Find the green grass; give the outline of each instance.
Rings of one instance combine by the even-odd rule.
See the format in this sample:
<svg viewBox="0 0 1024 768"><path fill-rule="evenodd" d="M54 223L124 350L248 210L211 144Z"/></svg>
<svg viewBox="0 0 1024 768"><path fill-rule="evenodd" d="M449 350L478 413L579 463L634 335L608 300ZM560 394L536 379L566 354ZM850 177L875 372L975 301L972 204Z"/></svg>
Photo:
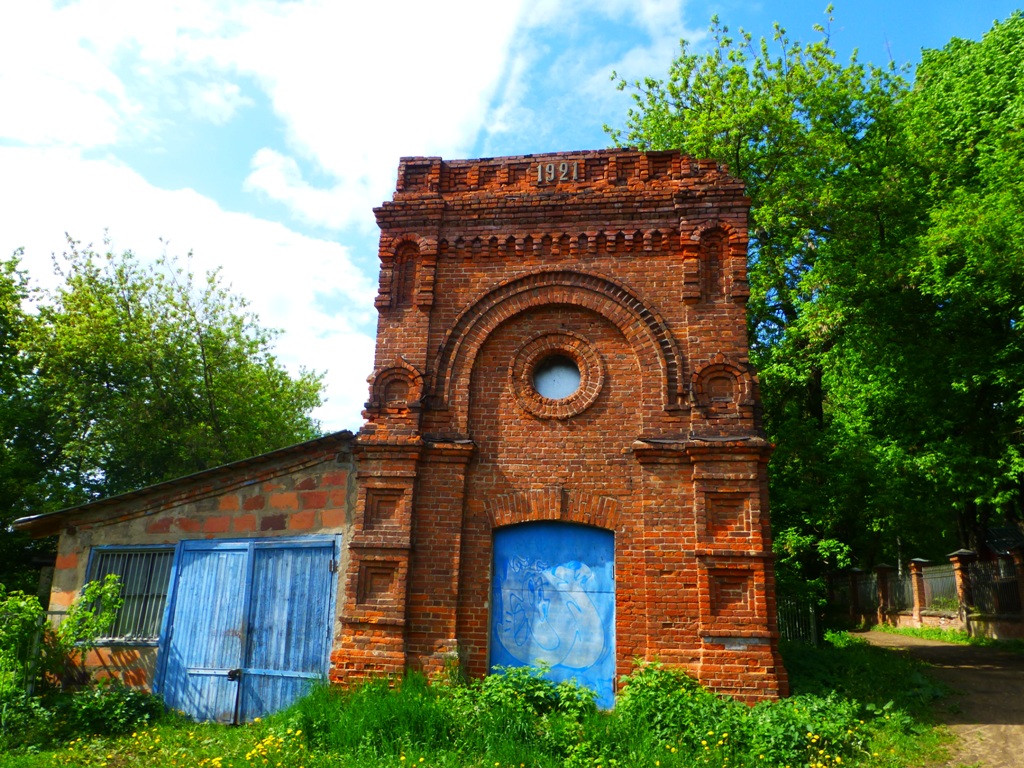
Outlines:
<svg viewBox="0 0 1024 768"><path fill-rule="evenodd" d="M797 646L783 648L794 694L791 698L750 707L709 693L681 673L650 664L636 669L612 713L596 712L591 694L567 684L553 685L522 668L467 684L440 681L430 684L415 674L391 685L379 680L349 691L321 687L287 711L243 727L196 725L172 716L121 737L83 737L50 749L14 751L0 757L0 768L100 767L278 768L410 768L630 768L637 765L658 768L785 766L891 768L922 765L941 754L944 732L931 728L930 707L944 693L911 658L870 646L845 633L834 633L820 649Z"/></svg>
<svg viewBox="0 0 1024 768"><path fill-rule="evenodd" d="M907 627L895 627L888 625L874 625L871 630L924 639L940 641L961 645L968 645L993 648L1019 654L1024 654L1024 640L1018 639L995 639L984 637L971 636L965 630L947 629L932 627L911 628Z"/></svg>

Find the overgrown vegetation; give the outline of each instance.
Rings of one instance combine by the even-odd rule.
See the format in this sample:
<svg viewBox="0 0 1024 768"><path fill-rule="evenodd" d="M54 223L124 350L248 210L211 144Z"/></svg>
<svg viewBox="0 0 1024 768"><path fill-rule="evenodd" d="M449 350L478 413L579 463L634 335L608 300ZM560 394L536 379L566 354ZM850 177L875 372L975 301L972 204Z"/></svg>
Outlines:
<svg viewBox="0 0 1024 768"><path fill-rule="evenodd" d="M777 448L770 466L772 512L780 586L799 594L830 569L917 556L935 558L959 546L977 549L989 525L1024 522L1024 219L1024 69L1024 16L1018 11L977 41L954 39L942 50L925 51L911 83L909 68L838 61L827 26L817 26L813 42L802 44L777 26L771 41L713 22L711 52L698 53L685 43L665 76L617 83L635 96L623 129L610 131L616 143L654 150L678 149L695 157L717 159L745 183L751 202L748 315L751 358L760 375L766 429Z"/></svg>
<svg viewBox="0 0 1024 768"><path fill-rule="evenodd" d="M750 706L711 694L678 671L655 664L638 666L628 678L612 712L596 711L593 694L570 683L553 684L529 668L517 668L470 683L443 678L430 683L415 673L399 681L375 680L353 689L319 688L285 712L241 728L192 724L174 717L124 736L74 740L53 751L0 756L0 767L61 766L213 766L220 768L267 765L285 767L423 766L509 768L594 768L726 766L756 767L919 766L941 751L942 736L928 725L929 705L943 691L924 674L921 665L903 655L870 646L844 633L830 633L822 648L795 647L784 649L795 693L790 699Z"/></svg>
<svg viewBox="0 0 1024 768"><path fill-rule="evenodd" d="M125 733L138 725L158 718L164 710L160 699L108 680L93 684L82 671L82 661L95 646L95 639L111 626L122 602L118 577L110 574L103 582L89 582L79 599L70 606L63 621L54 628L47 623L45 611L35 596L16 591L8 592L0 583L0 751L55 745L83 735L113 735Z"/></svg>

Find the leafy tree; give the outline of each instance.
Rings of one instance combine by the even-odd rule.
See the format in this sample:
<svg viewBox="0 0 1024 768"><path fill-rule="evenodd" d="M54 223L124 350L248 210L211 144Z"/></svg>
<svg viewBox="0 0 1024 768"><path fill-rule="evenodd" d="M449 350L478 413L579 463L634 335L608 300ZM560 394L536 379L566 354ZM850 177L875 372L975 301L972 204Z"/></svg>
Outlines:
<svg viewBox="0 0 1024 768"><path fill-rule="evenodd" d="M316 436L317 426L307 413L320 403L320 376L306 372L293 380L272 355L273 332L260 327L243 300L228 293L215 271L199 285L193 275L169 260L144 268L132 254L95 253L74 244L58 265L66 281L39 311L39 323L28 348L36 366L35 384L42 400L51 405L52 426L61 450L48 467L63 496L60 503L79 502L187 474Z"/></svg>
<svg viewBox="0 0 1024 768"><path fill-rule="evenodd" d="M1002 513L1021 501L1020 259L1020 217L1021 131L1019 15L978 44L955 41L946 51L927 55L913 90L900 69L838 63L824 27L817 42L801 46L777 26L773 42L731 35L714 19L715 48L708 54L693 54L685 43L665 78L618 84L635 95L624 131L611 131L615 141L653 149L677 148L692 155L720 160L745 182L751 199L750 332L752 358L761 375L766 428L778 447L770 468L776 546L795 582L813 576L822 563L843 564L852 553L869 562L911 553L937 555L950 544L957 528L966 542L977 538L978 518L966 526L963 510L983 504ZM988 216L987 235L979 236L979 216ZM991 445L999 433L1003 450Z"/></svg>
<svg viewBox="0 0 1024 768"><path fill-rule="evenodd" d="M938 480L946 489L956 510L962 539L974 547L989 520L1004 516L1020 525L1024 520L1024 287L1024 93L1020 63L1024 58L1024 16L1019 11L977 41L953 39L942 51L925 51L908 107L913 149L927 171L929 227L922 239L913 278L937 308L932 321L937 335L946 340L935 363L936 373L945 381L946 401L942 416L946 429L931 430L918 453L943 470Z"/></svg>
<svg viewBox="0 0 1024 768"><path fill-rule="evenodd" d="M30 589L34 587L27 567L34 556L48 550L46 545L31 541L27 535L6 530L10 521L18 516L19 511L37 501L36 486L44 474L40 443L45 430L43 409L29 394L32 370L24 350L35 319L24 310L31 293L27 274L19 268L19 253L9 259L0 262L0 581L13 589Z"/></svg>
<svg viewBox="0 0 1024 768"><path fill-rule="evenodd" d="M321 375L305 371L293 379L272 354L276 332L262 328L243 300L226 290L217 271L200 280L169 258L145 267L130 253L98 253L69 240L69 251L54 261L64 283L52 293L38 297L36 314L27 316L19 309L28 291L27 278L9 261L0 286L10 298L0 308L7 325L16 328L1 353L18 363L0 411L6 435L12 435L19 454L5 440L0 475L9 490L0 513L5 528L14 517L56 509L128 491L318 436L319 426L308 414L321 402ZM18 459L23 456L31 471L20 472ZM9 547L13 536L8 530L4 545Z"/></svg>

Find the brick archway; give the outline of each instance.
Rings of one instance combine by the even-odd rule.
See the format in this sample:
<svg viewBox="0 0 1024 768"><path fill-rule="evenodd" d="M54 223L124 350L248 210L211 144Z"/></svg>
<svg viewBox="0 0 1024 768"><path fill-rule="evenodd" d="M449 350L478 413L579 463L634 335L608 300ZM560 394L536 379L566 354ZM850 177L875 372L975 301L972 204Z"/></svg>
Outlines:
<svg viewBox="0 0 1024 768"><path fill-rule="evenodd" d="M433 407L451 409L459 430L464 433L467 429L470 375L478 352L491 333L503 322L520 313L536 307L555 305L571 305L589 309L603 316L616 327L630 343L643 370L649 372L641 383L641 399L665 409L677 407L685 400L684 362L668 326L658 313L626 286L603 276L568 270L537 271L508 281L483 295L460 314L444 338L434 366Z"/></svg>
<svg viewBox="0 0 1024 768"><path fill-rule="evenodd" d="M622 504L620 499L574 489L566 489L560 486L550 486L543 488L497 495L486 499L484 508L492 528L534 521L552 521L569 522L612 530L618 525Z"/></svg>

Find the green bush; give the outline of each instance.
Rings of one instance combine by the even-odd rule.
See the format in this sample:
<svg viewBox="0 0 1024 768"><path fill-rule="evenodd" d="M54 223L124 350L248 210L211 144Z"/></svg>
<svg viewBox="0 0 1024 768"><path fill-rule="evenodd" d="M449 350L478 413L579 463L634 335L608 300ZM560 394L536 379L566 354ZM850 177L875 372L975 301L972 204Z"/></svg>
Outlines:
<svg viewBox="0 0 1024 768"><path fill-rule="evenodd" d="M347 690L327 687L318 688L282 716L294 729L305 732L313 748L365 758L395 758L405 754L426 752L469 755L484 754L495 761L516 763L561 758L581 739L582 722L597 713L594 693L569 682L556 684L544 678L538 670L522 667L506 669L480 680L462 684L440 682L430 685L421 674L409 674L400 680L376 679Z"/></svg>
<svg viewBox="0 0 1024 768"><path fill-rule="evenodd" d="M0 584L0 747L7 750L23 747L39 747L94 734L117 735L156 720L164 711L160 699L144 692L109 682L73 690L63 690L78 660L94 647L96 638L111 625L121 604L119 579L115 574L100 582L91 582L84 588L80 597L70 606L63 622L54 629L46 625L44 610L36 597L18 592L7 593ZM30 693L33 687L41 693L37 696Z"/></svg>
<svg viewBox="0 0 1024 768"><path fill-rule="evenodd" d="M92 735L112 736L120 735L156 722L163 716L164 708L162 701L154 695L115 682L71 691L57 691L38 698L21 693L0 700L0 747L7 750L23 747L45 747Z"/></svg>
<svg viewBox="0 0 1024 768"><path fill-rule="evenodd" d="M846 632L826 632L824 643L819 647L782 645L782 649L790 679L793 694L833 692L842 697L855 700L877 709L889 704L916 717L926 717L933 701L945 695L946 689L928 676L925 664L904 655L874 646Z"/></svg>
<svg viewBox="0 0 1024 768"><path fill-rule="evenodd" d="M53 629L49 628L44 632L41 669L49 680L59 680L62 685L71 681L75 683L88 682L87 678L83 680L80 667L76 667L76 662L85 658L89 651L96 647L96 640L113 625L118 611L122 605L120 577L116 574L108 574L103 581L91 581L84 586L80 595L69 607L62 621Z"/></svg>
<svg viewBox="0 0 1024 768"><path fill-rule="evenodd" d="M698 747L707 730L728 732L733 716L731 711L733 702L710 693L681 670L666 668L658 664L639 665L632 675L624 677L625 689L620 693L614 713L630 728L636 730L637 736L646 735L662 742L681 741L691 748Z"/></svg>
<svg viewBox="0 0 1024 768"><path fill-rule="evenodd" d="M22 691L13 691L0 697L0 752L6 752L25 745L41 746L51 743L53 736L53 713L43 705L39 698L27 695Z"/></svg>
<svg viewBox="0 0 1024 768"><path fill-rule="evenodd" d="M40 630L45 613L37 597L18 591L7 592L4 585L0 583L0 703L27 691L35 673L33 661L31 654Z"/></svg>
<svg viewBox="0 0 1024 768"><path fill-rule="evenodd" d="M162 700L156 696L141 690L128 687L115 681L103 681L91 687L55 696L52 705L56 737L62 741L81 736L96 735L117 736L145 726L159 719L164 711Z"/></svg>
<svg viewBox="0 0 1024 768"><path fill-rule="evenodd" d="M869 735L863 726L861 706L858 702L830 694L826 696L805 694L784 700L759 704L751 710L744 727L744 750L751 764L763 758L770 765L799 764L801 759L808 760L820 751L833 757L839 755L848 757L863 752L869 740Z"/></svg>

